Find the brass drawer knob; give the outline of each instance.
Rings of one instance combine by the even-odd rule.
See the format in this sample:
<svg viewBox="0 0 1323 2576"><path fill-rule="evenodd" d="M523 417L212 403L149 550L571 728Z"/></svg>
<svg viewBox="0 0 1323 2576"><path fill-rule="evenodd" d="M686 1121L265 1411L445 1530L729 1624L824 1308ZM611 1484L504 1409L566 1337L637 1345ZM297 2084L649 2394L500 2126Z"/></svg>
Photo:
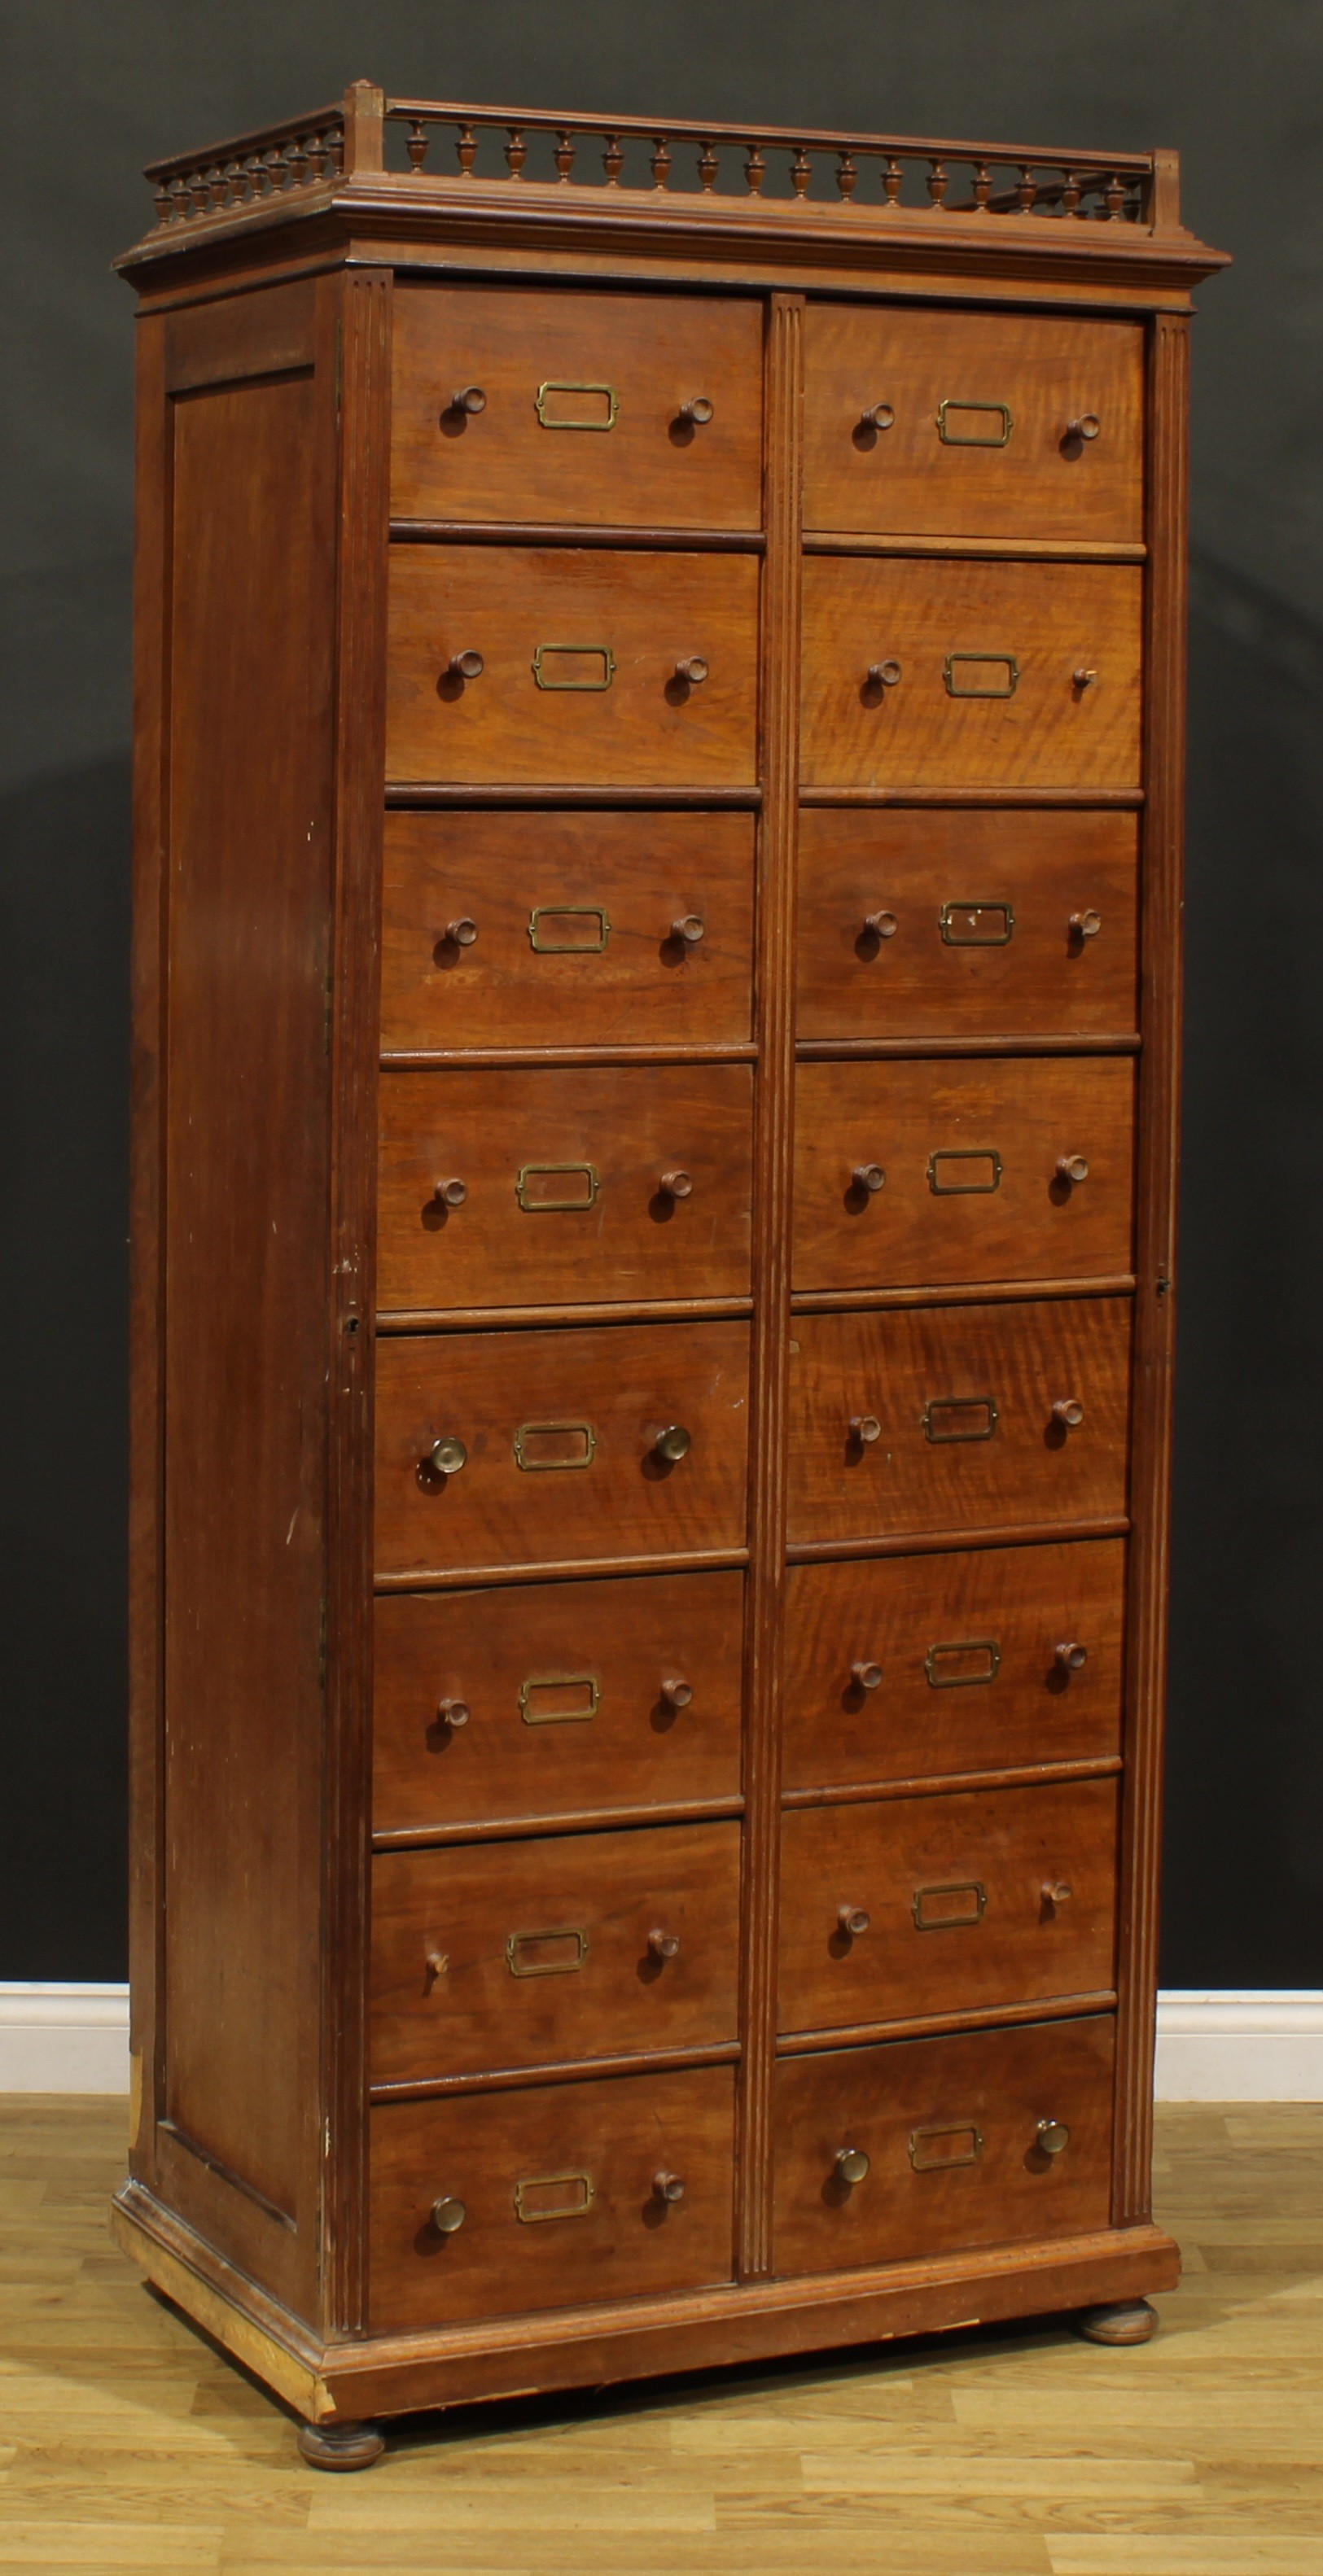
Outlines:
<svg viewBox="0 0 1323 2576"><path fill-rule="evenodd" d="M1064 1641L1057 1644L1054 1651L1057 1664L1067 1672L1073 1673L1082 1669L1087 1661L1087 1648L1081 1643L1073 1641Z"/></svg>
<svg viewBox="0 0 1323 2576"><path fill-rule="evenodd" d="M674 678L689 686L698 686L709 677L709 665L706 659L700 656L680 658L674 665Z"/></svg>
<svg viewBox="0 0 1323 2576"><path fill-rule="evenodd" d="M850 1940L860 1937L869 1930L871 1918L866 1909L844 1904L837 1909L837 1925L840 1933Z"/></svg>
<svg viewBox="0 0 1323 2576"><path fill-rule="evenodd" d="M478 925L472 917L463 916L450 921L446 926L444 937L447 943L463 948L475 943L478 936Z"/></svg>
<svg viewBox="0 0 1323 2576"><path fill-rule="evenodd" d="M479 414L486 409L487 397L485 391L476 385L470 385L457 390L451 397L447 409L453 415L461 414L471 416Z"/></svg>
<svg viewBox="0 0 1323 2576"><path fill-rule="evenodd" d="M714 416L714 405L710 399L703 397L693 397L679 408L676 417L677 423L688 426L707 426Z"/></svg>
<svg viewBox="0 0 1323 2576"><path fill-rule="evenodd" d="M857 427L864 431L885 431L894 425L896 415L893 406L884 401L866 408L861 415Z"/></svg>
<svg viewBox="0 0 1323 2576"><path fill-rule="evenodd" d="M434 1193L434 1197L437 1203L448 1208L459 1207L466 1203L468 1194L467 1185L461 1178L452 1177L437 1183Z"/></svg>
<svg viewBox="0 0 1323 2576"><path fill-rule="evenodd" d="M648 1935L647 1946L651 1955L660 1962L670 1961L679 1954L681 1944L679 1935L660 1928L653 1928Z"/></svg>
<svg viewBox="0 0 1323 2576"><path fill-rule="evenodd" d="M660 1688L662 1700L674 1710L683 1710L691 1704L693 1697L693 1687L685 1678L677 1677L663 1679Z"/></svg>
<svg viewBox="0 0 1323 2576"><path fill-rule="evenodd" d="M1068 440L1090 442L1096 439L1100 432L1101 425L1099 417L1090 412L1071 419L1067 424L1065 434Z"/></svg>
<svg viewBox="0 0 1323 2576"><path fill-rule="evenodd" d="M701 917L691 913L677 918L671 923L670 936L687 946L695 946L705 937L705 923Z"/></svg>
<svg viewBox="0 0 1323 2576"><path fill-rule="evenodd" d="M438 2234L447 2235L456 2232L464 2223L467 2215L466 2206L462 2200L452 2196L443 2196L433 2203L431 2214L431 2223Z"/></svg>
<svg viewBox="0 0 1323 2576"><path fill-rule="evenodd" d="M865 916L864 927L865 931L880 940L891 938L895 935L898 927L897 915L887 909L881 909Z"/></svg>
<svg viewBox="0 0 1323 2576"><path fill-rule="evenodd" d="M433 1444L426 1462L434 1474L447 1478L461 1471L467 1460L467 1449L461 1439L451 1435L440 1436Z"/></svg>
<svg viewBox="0 0 1323 2576"><path fill-rule="evenodd" d="M840 2182L851 2187L866 2179L870 2170L870 2159L866 2152L851 2148L843 2148L837 2151L834 2161L834 2176Z"/></svg>
<svg viewBox="0 0 1323 2576"><path fill-rule="evenodd" d="M1099 677L1098 669L1079 666L1072 672L1072 684L1077 690L1084 691L1096 683Z"/></svg>
<svg viewBox="0 0 1323 2576"><path fill-rule="evenodd" d="M461 1699L448 1697L440 1700L437 1709L437 1720L451 1730L462 1728L469 1723L471 1712L469 1705Z"/></svg>
<svg viewBox="0 0 1323 2576"><path fill-rule="evenodd" d="M468 681L481 676L485 667L484 658L480 651L469 649L452 655L447 665L447 676L457 680Z"/></svg>
<svg viewBox="0 0 1323 2576"><path fill-rule="evenodd" d="M659 1178L659 1190L663 1196L675 1201L687 1199L693 1193L693 1182L690 1174L682 1169L663 1173Z"/></svg>
<svg viewBox="0 0 1323 2576"><path fill-rule="evenodd" d="M1064 2152L1070 2142L1070 2131L1066 2125L1051 2119L1041 2119L1037 2125L1037 2142L1042 2151L1049 2156L1057 2156Z"/></svg>
<svg viewBox="0 0 1323 2576"><path fill-rule="evenodd" d="M861 1659L853 1662L851 1666L851 1675L857 1686L864 1691L872 1691L879 1687L883 1678L883 1669L879 1663L870 1659Z"/></svg>
<svg viewBox="0 0 1323 2576"><path fill-rule="evenodd" d="M886 1174L883 1167L874 1162L854 1167L851 1178L855 1187L871 1195L878 1193L885 1184Z"/></svg>
<svg viewBox="0 0 1323 2576"><path fill-rule="evenodd" d="M684 2178L663 2169L654 2174L652 2187L654 2196L669 2205L674 2205L683 2199L685 2192Z"/></svg>
<svg viewBox="0 0 1323 2576"><path fill-rule="evenodd" d="M1074 1185L1083 1183L1089 1176L1090 1167L1087 1158L1078 1154L1064 1154L1057 1159L1056 1175L1064 1182Z"/></svg>
<svg viewBox="0 0 1323 2576"><path fill-rule="evenodd" d="M879 1418L866 1414L852 1417L849 1424L850 1434L854 1442L860 1445L870 1445L880 1440L882 1427Z"/></svg>
<svg viewBox="0 0 1323 2576"><path fill-rule="evenodd" d="M1073 937L1081 941L1096 937L1102 928L1102 917L1096 909L1090 908L1070 914L1068 928Z"/></svg>
<svg viewBox="0 0 1323 2576"><path fill-rule="evenodd" d="M689 1454L692 1444L692 1436L687 1428L677 1423L665 1427L659 1431L653 1444L656 1454L669 1463L674 1463L684 1459Z"/></svg>
<svg viewBox="0 0 1323 2576"><path fill-rule="evenodd" d="M897 659L889 657L868 667L866 678L869 686L888 688L898 684L902 676L901 665Z"/></svg>
<svg viewBox="0 0 1323 2576"><path fill-rule="evenodd" d="M1052 1419L1066 1429L1078 1428L1084 1421L1084 1409L1079 1400L1062 1398L1054 1401L1051 1408Z"/></svg>

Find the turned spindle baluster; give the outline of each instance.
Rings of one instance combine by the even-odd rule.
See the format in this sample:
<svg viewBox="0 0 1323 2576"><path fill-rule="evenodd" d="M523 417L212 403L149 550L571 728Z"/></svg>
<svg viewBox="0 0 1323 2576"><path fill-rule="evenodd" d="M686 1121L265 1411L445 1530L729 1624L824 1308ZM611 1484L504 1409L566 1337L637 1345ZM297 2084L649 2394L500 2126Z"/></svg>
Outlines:
<svg viewBox="0 0 1323 2576"><path fill-rule="evenodd" d="M576 156L576 148L572 132L568 129L560 128L557 132L557 139L554 155L554 160L560 184L569 184Z"/></svg>
<svg viewBox="0 0 1323 2576"><path fill-rule="evenodd" d="M748 190L751 195L757 196L761 194L766 173L766 164L761 142L751 142L744 166L744 173Z"/></svg>
<svg viewBox="0 0 1323 2576"><path fill-rule="evenodd" d="M843 149L837 155L838 166L836 176L838 193L842 199L848 202L852 197L857 184L858 173L851 152Z"/></svg>
<svg viewBox="0 0 1323 2576"><path fill-rule="evenodd" d="M1037 183L1029 164L1019 164L1019 180L1016 189L1016 212L1027 213L1033 209L1038 194Z"/></svg>
<svg viewBox="0 0 1323 2576"><path fill-rule="evenodd" d="M603 163L606 186L619 186L621 172L624 165L624 151L617 136L613 134L607 137L603 154Z"/></svg>
<svg viewBox="0 0 1323 2576"><path fill-rule="evenodd" d="M286 173L283 148L274 144L263 156L264 165L268 175L269 192L273 194L283 193L286 182Z"/></svg>
<svg viewBox="0 0 1323 2576"><path fill-rule="evenodd" d="M1062 192L1062 211L1068 216L1073 216L1079 212L1082 190L1081 183L1077 173L1073 169L1064 173L1064 182Z"/></svg>
<svg viewBox="0 0 1323 2576"><path fill-rule="evenodd" d="M325 170L327 156L326 137L320 130L309 138L309 161L311 182L315 183L320 180Z"/></svg>
<svg viewBox="0 0 1323 2576"><path fill-rule="evenodd" d="M671 161L670 141L666 136L656 136L650 162L650 167L655 188L662 191L666 188Z"/></svg>
<svg viewBox="0 0 1323 2576"><path fill-rule="evenodd" d="M421 174L426 158L429 140L424 119L415 117L410 119L406 148L412 172Z"/></svg>
<svg viewBox="0 0 1323 2576"><path fill-rule="evenodd" d="M703 192L713 192L719 167L718 157L709 139L703 139L698 162L700 185Z"/></svg>
<svg viewBox="0 0 1323 2576"><path fill-rule="evenodd" d="M154 202L158 222L163 224L173 218L173 198L171 186L163 181L155 191Z"/></svg>
<svg viewBox="0 0 1323 2576"><path fill-rule="evenodd" d="M307 155L304 135L296 134L290 143L287 156L292 176L293 185L297 188L305 184L307 175Z"/></svg>
<svg viewBox="0 0 1323 2576"><path fill-rule="evenodd" d="M343 173L344 165L344 134L342 126L332 130L331 139L331 165L333 174L337 176Z"/></svg>
<svg viewBox="0 0 1323 2576"><path fill-rule="evenodd" d="M903 184L903 169L897 156L887 154L883 181L885 206L890 211L899 207Z"/></svg>
<svg viewBox="0 0 1323 2576"><path fill-rule="evenodd" d="M945 165L940 159L933 159L930 164L927 186L929 196L934 208L939 211L944 210L949 178Z"/></svg>
<svg viewBox="0 0 1323 2576"><path fill-rule="evenodd" d="M1113 173L1108 176L1104 196L1106 219L1114 221L1120 218L1125 202L1126 192L1125 185L1118 174Z"/></svg>
<svg viewBox="0 0 1323 2576"><path fill-rule="evenodd" d="M257 151L249 155L246 165L249 197L255 201L267 193L269 182L263 155Z"/></svg>
<svg viewBox="0 0 1323 2576"><path fill-rule="evenodd" d="M809 191L812 175L812 162L806 147L801 143L796 143L794 157L791 168L792 183L796 196L802 198Z"/></svg>
<svg viewBox="0 0 1323 2576"><path fill-rule="evenodd" d="M503 149L510 177L517 180L521 177L527 156L527 149L522 128L512 127L507 129L508 139Z"/></svg>
<svg viewBox="0 0 1323 2576"><path fill-rule="evenodd" d="M477 138L472 125L462 121L456 146L461 178L466 179L472 178L478 150Z"/></svg>
<svg viewBox="0 0 1323 2576"><path fill-rule="evenodd" d="M989 206L989 201L992 191L992 183L988 164L984 161L979 161L976 166L974 189L975 213L987 214Z"/></svg>

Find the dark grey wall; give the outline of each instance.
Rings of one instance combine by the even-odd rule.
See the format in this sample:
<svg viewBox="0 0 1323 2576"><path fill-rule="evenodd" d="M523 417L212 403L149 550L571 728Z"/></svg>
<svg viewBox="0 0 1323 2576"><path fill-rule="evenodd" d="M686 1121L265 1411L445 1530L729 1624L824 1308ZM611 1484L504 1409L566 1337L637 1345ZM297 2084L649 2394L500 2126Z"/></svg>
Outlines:
<svg viewBox="0 0 1323 2576"><path fill-rule="evenodd" d="M125 1027L131 299L107 265L146 221L142 162L331 98L364 73L400 93L1116 147L1176 144L1184 155L1187 220L1238 262L1204 292L1197 342L1188 1093L1166 1980L1182 1985L1323 1985L1323 1757L1317 1628L1323 1440L1315 1334L1323 1199L1313 1132L1323 1095L1316 960L1323 956L1323 758L1315 715L1323 679L1323 400L1316 380L1323 302L1318 225L1323 10L1304 0L982 0L724 0L639 8L618 0L491 0L466 12L405 0L10 0L7 46L5 345L11 389L4 464L3 874L5 1270L11 1288L0 1466L5 1852L0 1977L98 1978L122 1973Z"/></svg>

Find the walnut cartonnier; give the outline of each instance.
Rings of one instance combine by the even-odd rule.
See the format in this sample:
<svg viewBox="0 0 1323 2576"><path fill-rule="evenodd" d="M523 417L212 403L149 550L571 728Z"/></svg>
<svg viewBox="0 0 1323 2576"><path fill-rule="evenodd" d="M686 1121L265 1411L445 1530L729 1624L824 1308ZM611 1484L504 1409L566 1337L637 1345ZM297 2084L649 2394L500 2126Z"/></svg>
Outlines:
<svg viewBox="0 0 1323 2576"><path fill-rule="evenodd" d="M1222 263L1179 224L1176 159L391 101L362 81L337 106L154 166L157 223L120 265L140 293L135 1266L133 2147L117 2231L154 2281L300 2412L306 2457L361 2467L403 2412L1059 2310L1108 2343L1140 2339L1178 2264L1148 2199L1175 1217L1187 341L1192 288Z"/></svg>

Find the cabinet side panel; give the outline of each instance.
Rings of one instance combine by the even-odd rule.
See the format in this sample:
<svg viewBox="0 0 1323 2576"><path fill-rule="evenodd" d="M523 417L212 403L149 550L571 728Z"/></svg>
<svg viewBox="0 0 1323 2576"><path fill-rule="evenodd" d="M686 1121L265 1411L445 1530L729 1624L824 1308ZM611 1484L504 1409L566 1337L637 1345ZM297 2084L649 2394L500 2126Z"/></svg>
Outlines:
<svg viewBox="0 0 1323 2576"><path fill-rule="evenodd" d="M317 2015L318 1797L321 1723L326 1385L330 694L333 559L318 382L311 368L195 390L174 401L169 745L168 1116L165 1222L165 2107L176 2173L189 2155L250 2208L264 2206L276 2275L293 2276L289 2232L314 2234ZM220 2240L243 2244L238 2214Z"/></svg>

